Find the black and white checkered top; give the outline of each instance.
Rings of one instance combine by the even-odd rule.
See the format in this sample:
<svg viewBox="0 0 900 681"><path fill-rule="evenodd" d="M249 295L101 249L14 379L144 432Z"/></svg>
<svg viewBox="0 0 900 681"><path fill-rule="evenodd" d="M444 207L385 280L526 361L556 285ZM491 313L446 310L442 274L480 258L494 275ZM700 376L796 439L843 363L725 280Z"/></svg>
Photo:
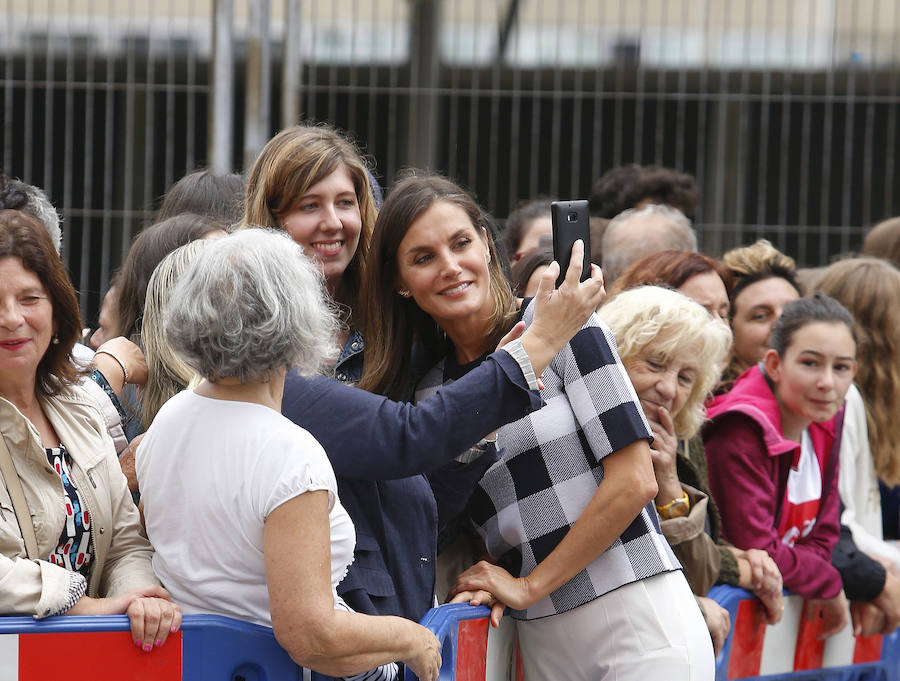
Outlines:
<svg viewBox="0 0 900 681"><path fill-rule="evenodd" d="M486 471L467 508L491 555L502 558L506 567L519 576L526 576L557 546L592 498L604 475L603 458L638 439L653 437L634 390L616 350L615 339L606 325L595 314L542 373L544 407L498 430L497 446L501 459ZM536 619L573 609L623 585L681 567L662 533L651 501L617 540L573 579L524 611L511 611L516 619ZM473 367L456 365L453 356L448 356L423 378L415 394L418 402ZM530 304L522 318L530 325L534 309Z"/></svg>

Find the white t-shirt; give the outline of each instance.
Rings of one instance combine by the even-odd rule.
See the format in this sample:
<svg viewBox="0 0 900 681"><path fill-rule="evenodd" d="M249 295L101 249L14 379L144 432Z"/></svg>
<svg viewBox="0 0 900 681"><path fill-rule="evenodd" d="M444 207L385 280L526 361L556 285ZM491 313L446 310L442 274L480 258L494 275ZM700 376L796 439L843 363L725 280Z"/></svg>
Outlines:
<svg viewBox="0 0 900 681"><path fill-rule="evenodd" d="M280 505L306 491L329 490L331 538L331 578L333 591L345 574L354 554L355 534L352 522L337 497L335 474L324 451L313 436L272 409L257 404L206 398L187 389L169 400L159 412L136 452L135 466L144 505L147 533L155 549L152 568L185 613L214 613L238 618L271 627L263 552L263 529L266 516Z"/></svg>

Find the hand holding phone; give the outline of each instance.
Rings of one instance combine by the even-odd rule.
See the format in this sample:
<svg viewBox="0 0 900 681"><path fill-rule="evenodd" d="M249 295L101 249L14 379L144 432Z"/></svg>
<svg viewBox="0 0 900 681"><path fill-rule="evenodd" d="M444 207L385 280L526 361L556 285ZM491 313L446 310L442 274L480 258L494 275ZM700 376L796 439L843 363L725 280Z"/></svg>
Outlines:
<svg viewBox="0 0 900 681"><path fill-rule="evenodd" d="M584 281L589 278L591 273L590 252L590 220L587 200L575 200L573 201L556 201L551 203L551 212L554 260L560 264L560 275L556 283L557 289L565 279L565 272L571 257L573 243L580 238L584 244L584 254L580 281Z"/></svg>

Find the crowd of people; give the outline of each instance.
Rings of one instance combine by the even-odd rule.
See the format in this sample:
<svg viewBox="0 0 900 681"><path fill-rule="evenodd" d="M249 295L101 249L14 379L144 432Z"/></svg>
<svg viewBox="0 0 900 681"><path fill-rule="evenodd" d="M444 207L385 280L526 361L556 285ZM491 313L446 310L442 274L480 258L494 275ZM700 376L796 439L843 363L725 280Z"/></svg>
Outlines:
<svg viewBox="0 0 900 681"><path fill-rule="evenodd" d="M655 674L686 681L714 679L714 658L730 630L729 614L706 595L717 583L743 587L760 599L769 623L781 621L784 589L804 597L825 638L851 626L855 636L890 632L900 623L900 270L900 218L872 228L861 250L820 269L803 271L764 239L715 257L700 252L692 223L701 195L692 177L662 167L622 166L601 176L591 191L591 244L575 243L570 263L553 261L549 197L530 197L500 224L452 179L420 170L405 171L383 194L370 166L348 137L327 126L302 125L283 130L267 143L246 176L191 172L174 185L108 285L96 326L83 330L75 292L59 256L62 234L57 213L40 189L3 175L0 184L0 615L128 614L134 643L148 653L179 628L183 613L218 613L269 627L297 664L342 679L398 679L407 665L420 679L436 680L441 664L440 643L419 621L434 604L448 601L490 606L492 624L514 618L526 679L643 679ZM584 248L596 264L581 276Z"/></svg>

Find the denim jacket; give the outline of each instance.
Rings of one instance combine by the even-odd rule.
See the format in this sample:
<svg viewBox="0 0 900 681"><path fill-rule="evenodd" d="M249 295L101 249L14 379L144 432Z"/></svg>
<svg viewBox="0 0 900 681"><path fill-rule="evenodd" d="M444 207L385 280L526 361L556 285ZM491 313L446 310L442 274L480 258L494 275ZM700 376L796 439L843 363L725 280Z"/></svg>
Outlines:
<svg viewBox="0 0 900 681"><path fill-rule="evenodd" d="M358 330L352 329L333 368L333 378L342 383L353 385L357 384L361 378L363 370L363 356L364 346L362 334Z"/></svg>

